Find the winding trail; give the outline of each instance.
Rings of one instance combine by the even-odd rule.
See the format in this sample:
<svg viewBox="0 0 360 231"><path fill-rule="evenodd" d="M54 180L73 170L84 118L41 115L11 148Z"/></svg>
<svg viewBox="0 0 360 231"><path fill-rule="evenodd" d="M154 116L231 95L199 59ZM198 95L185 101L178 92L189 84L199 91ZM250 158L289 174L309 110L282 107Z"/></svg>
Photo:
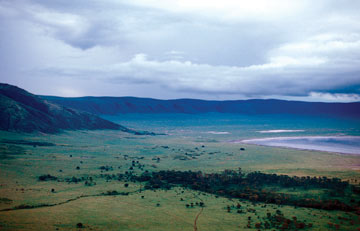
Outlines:
<svg viewBox="0 0 360 231"><path fill-rule="evenodd" d="M29 205L22 205L15 207L11 208L1 209L0 212L7 211L21 210L28 209L33 209L45 207L51 207L65 204L82 198L89 197L93 197L98 196L100 195L83 195L75 198L69 199L65 201L57 203L51 204L47 204Z"/></svg>
<svg viewBox="0 0 360 231"><path fill-rule="evenodd" d="M51 204L47 204L29 205L22 205L15 207L11 208L1 209L0 212L9 211L20 210L29 209L33 209L47 207L51 207L65 204L82 198L91 197L111 196L124 196L124 194L116 194L114 195L101 193L100 194L86 195L77 196L77 197L66 200L58 203ZM128 194L137 192L138 191L133 191L135 192L131 192Z"/></svg>
<svg viewBox="0 0 360 231"><path fill-rule="evenodd" d="M197 231L198 230L197 225L197 221L199 217L203 211L203 207L202 207L198 214L196 216L194 222L194 231Z"/></svg>
<svg viewBox="0 0 360 231"><path fill-rule="evenodd" d="M197 221L199 217L202 213L204 209L204 207L202 206L200 211L198 213L195 218L193 228L194 226L194 231L197 231L198 229L197 225ZM194 195L193 193L194 197L198 198L200 201L204 203L203 201L199 196L194 193Z"/></svg>
<svg viewBox="0 0 360 231"><path fill-rule="evenodd" d="M35 209L47 207L52 207L61 205L69 203L78 200L82 198L93 197L117 196L123 196L125 195L120 193L115 195L101 193L99 194L81 195L58 203L48 204L27 205L24 205L10 208L2 209L0 211L1 212L11 211L20 210ZM180 222L188 224L191 228L191 222L188 221L179 216L169 213L165 211L161 211L166 215L171 217ZM146 206L142 206L134 203L125 202L123 201L122 203L134 206L145 209L149 209L150 208ZM135 190L137 191L129 192L129 195L140 191L142 190ZM195 221L195 225L196 225L196 221L201 212L200 210L200 212L197 216Z"/></svg>

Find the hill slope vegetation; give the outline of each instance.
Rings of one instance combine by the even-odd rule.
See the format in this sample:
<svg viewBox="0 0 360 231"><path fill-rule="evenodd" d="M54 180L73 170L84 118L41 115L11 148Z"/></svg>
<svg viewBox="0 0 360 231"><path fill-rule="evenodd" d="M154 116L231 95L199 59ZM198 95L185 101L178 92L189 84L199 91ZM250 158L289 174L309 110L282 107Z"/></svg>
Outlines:
<svg viewBox="0 0 360 231"><path fill-rule="evenodd" d="M49 102L18 87L6 84L0 84L0 130L13 131L28 132L41 131L39 132L52 133L65 129L75 130L78 129L114 129L132 133L137 133L137 132L99 117L90 113L68 108L64 106L51 102Z"/></svg>

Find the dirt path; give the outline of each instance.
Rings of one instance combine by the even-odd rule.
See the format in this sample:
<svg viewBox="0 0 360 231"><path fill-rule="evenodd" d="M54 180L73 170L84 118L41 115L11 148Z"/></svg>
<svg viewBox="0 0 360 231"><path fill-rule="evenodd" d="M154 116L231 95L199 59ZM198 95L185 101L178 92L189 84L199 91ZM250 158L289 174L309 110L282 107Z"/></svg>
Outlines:
<svg viewBox="0 0 360 231"><path fill-rule="evenodd" d="M75 201L82 198L91 197L111 196L122 196L125 194L115 194L115 195L100 193L102 194L84 195L78 196L74 198L69 199L62 202L50 204L46 204L30 205L21 205L16 207L4 209L1 209L0 212L10 211L19 210L30 209L34 209L46 207L52 207L65 204L70 202ZM128 193L128 195L134 193L138 192L136 191Z"/></svg>
<svg viewBox="0 0 360 231"><path fill-rule="evenodd" d="M197 225L197 221L199 217L203 211L203 207L202 207L198 214L196 216L194 222L194 231L197 231L198 230Z"/></svg>
<svg viewBox="0 0 360 231"><path fill-rule="evenodd" d="M197 231L198 229L197 225L197 221L200 215L202 214L204 207L201 207L201 209L198 213L195 218L193 228L194 226L194 231ZM193 193L194 197L199 199L202 203L204 203L203 201L199 196L194 193L194 195Z"/></svg>
<svg viewBox="0 0 360 231"><path fill-rule="evenodd" d="M91 197L95 197L116 196L125 196L121 194L111 195L109 195L102 193L99 194L85 195L78 196L58 203L48 204L28 205L24 205L16 207L4 209L1 209L0 212L14 211L16 210L35 209L47 207L52 207L61 205L69 203L83 198ZM185 223L191 226L191 222L185 221L182 217L166 212L167 211L163 211L161 212L173 218L179 222ZM121 202L121 203L139 207L145 209L150 209L146 206L142 206L135 203L125 202ZM132 194L137 192L140 190L135 190L137 191L129 192L129 194ZM195 222L195 226L196 225L196 221L201 212L197 215Z"/></svg>
<svg viewBox="0 0 360 231"><path fill-rule="evenodd" d="M21 205L16 207L4 209L1 209L0 212L9 211L20 210L29 209L33 209L47 207L51 207L65 204L82 198L89 197L100 196L98 195L84 195L74 198L61 202L52 204L47 204L29 205Z"/></svg>

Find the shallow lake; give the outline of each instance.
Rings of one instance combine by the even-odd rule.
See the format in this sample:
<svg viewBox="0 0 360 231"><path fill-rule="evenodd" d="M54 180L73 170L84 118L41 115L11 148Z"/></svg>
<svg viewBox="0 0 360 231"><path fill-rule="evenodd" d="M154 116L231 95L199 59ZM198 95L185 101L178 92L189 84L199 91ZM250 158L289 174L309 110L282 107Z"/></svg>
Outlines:
<svg viewBox="0 0 360 231"><path fill-rule="evenodd" d="M164 133L171 136L183 136L196 139L211 139L215 141L222 142L245 140L252 140L247 143L261 145L315 150L356 154L360 154L360 119L341 118L317 116L291 115L249 115L218 113L207 113L203 114L123 114L112 116L102 116L112 121L134 129L152 131L160 133ZM278 138L284 136L288 138Z"/></svg>
<svg viewBox="0 0 360 231"><path fill-rule="evenodd" d="M311 136L309 137L286 137L266 138L258 139L242 140L238 142L268 146L279 147L284 147L302 149L324 151L341 153L354 154L360 154L360 136L333 136L327 137L317 136Z"/></svg>

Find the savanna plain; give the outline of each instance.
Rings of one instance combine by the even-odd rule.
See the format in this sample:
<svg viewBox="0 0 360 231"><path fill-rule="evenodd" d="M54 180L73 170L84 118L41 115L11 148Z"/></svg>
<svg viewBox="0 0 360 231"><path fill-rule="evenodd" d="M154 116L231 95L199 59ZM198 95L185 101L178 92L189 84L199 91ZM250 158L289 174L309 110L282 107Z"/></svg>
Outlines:
<svg viewBox="0 0 360 231"><path fill-rule="evenodd" d="M285 136L360 136L360 122L356 119L287 116L281 115L249 116L226 114L202 114L198 115L166 114L156 115L124 114L105 118L137 130L153 131L158 135L136 135L114 130L78 131L66 131L56 134L0 132L0 230L197 230L360 230L360 187L360 155L263 146L234 142L238 140L281 136L285 134L260 132L276 130L292 130Z"/></svg>

